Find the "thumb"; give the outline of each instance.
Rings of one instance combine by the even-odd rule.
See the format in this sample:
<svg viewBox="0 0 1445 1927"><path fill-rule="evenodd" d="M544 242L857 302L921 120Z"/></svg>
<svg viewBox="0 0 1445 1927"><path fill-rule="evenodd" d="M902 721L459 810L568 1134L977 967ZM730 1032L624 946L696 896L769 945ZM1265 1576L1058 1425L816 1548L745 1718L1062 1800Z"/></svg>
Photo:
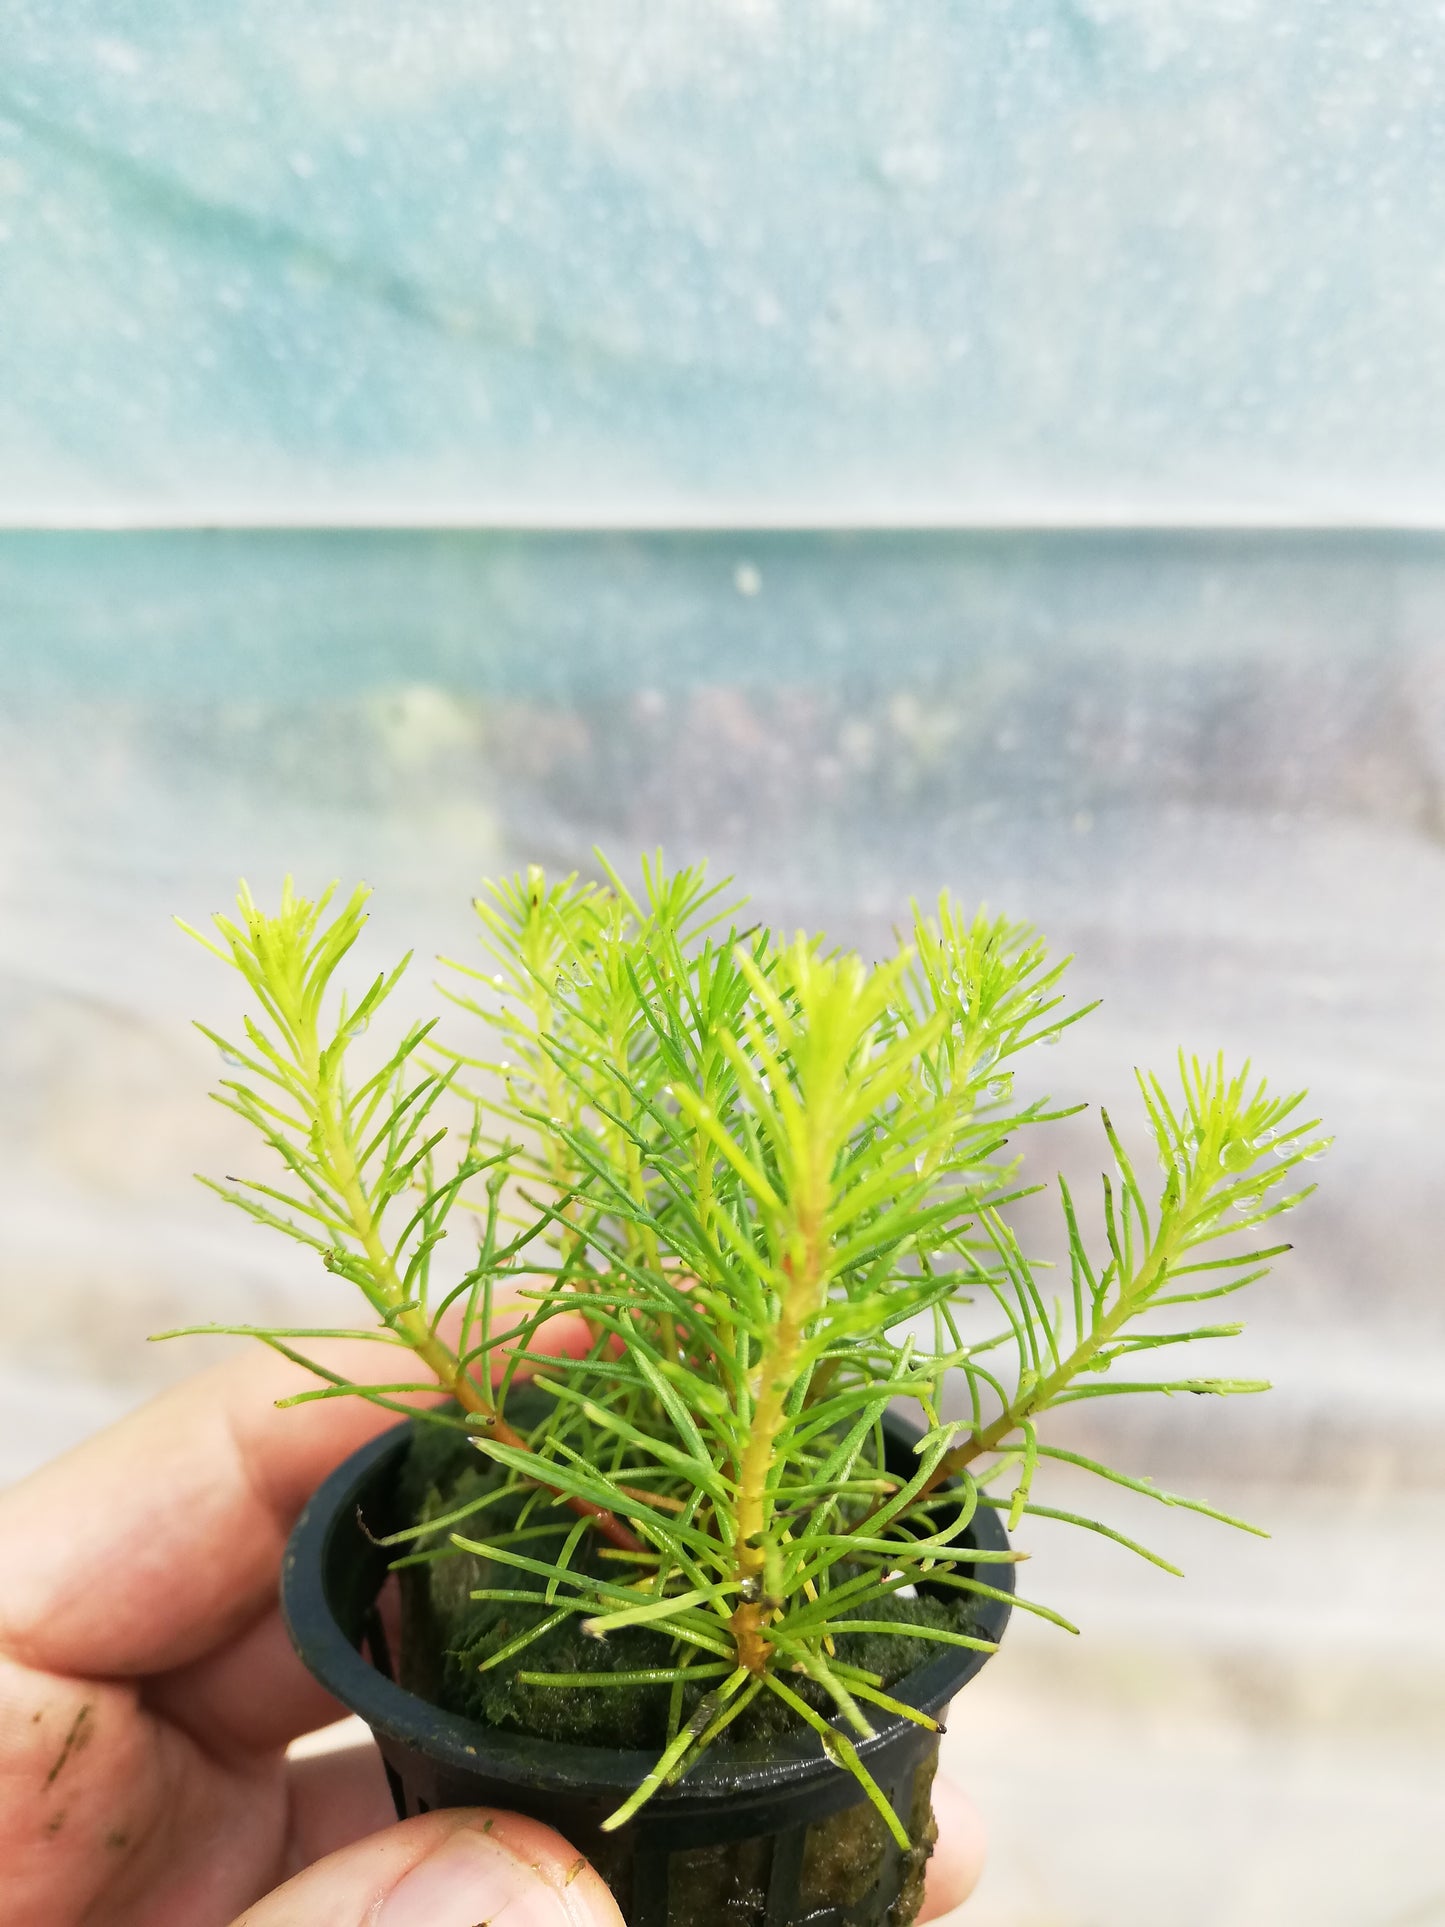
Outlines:
<svg viewBox="0 0 1445 1927"><path fill-rule="evenodd" d="M549 1827L518 1815L463 1808L418 1817L354 1843L317 1862L246 1911L233 1927L481 1927L626 1927L614 1898L590 1864Z"/></svg>

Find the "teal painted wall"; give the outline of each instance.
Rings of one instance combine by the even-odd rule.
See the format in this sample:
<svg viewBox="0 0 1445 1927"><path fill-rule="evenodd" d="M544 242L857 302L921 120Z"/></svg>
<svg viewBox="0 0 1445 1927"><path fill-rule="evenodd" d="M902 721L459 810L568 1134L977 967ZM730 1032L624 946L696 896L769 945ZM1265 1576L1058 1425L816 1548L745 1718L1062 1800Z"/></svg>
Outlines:
<svg viewBox="0 0 1445 1927"><path fill-rule="evenodd" d="M202 8L181 0L10 0L0 12L0 509L11 521L83 513L482 516L847 516L1268 513L1441 516L1445 406L1445 22L1434 7L1339 0L1059 0L881 5L881 0L435 1L418 8L361 0L318 9L258 0Z"/></svg>

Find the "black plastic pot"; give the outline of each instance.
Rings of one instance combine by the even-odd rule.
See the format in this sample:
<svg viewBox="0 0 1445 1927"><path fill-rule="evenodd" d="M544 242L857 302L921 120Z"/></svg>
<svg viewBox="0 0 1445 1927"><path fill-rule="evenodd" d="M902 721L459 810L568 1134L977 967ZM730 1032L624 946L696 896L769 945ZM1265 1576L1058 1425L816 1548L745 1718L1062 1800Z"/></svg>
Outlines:
<svg viewBox="0 0 1445 1927"><path fill-rule="evenodd" d="M634 1927L901 1927L914 1916L933 1835L929 1794L938 1752L937 1736L910 1722L881 1715L874 1739L856 1742L859 1754L908 1830L914 1848L901 1851L850 1773L829 1761L812 1734L761 1748L720 1748L614 1834L600 1825L655 1763L650 1753L571 1745L493 1729L443 1711L396 1684L378 1603L391 1555L372 1541L409 1522L398 1515L397 1488L411 1427L404 1423L353 1455L319 1488L295 1525L283 1563L282 1606L293 1644L313 1675L369 1725L378 1742L400 1817L452 1806L498 1807L530 1815L556 1828L594 1863ZM902 1701L936 1716L979 1669L987 1655L964 1648L933 1647L929 1658L889 1690ZM916 1431L891 1416L885 1423L890 1470L911 1474ZM1007 1537L994 1510L979 1508L964 1541L985 1550L1006 1550ZM999 1639L1011 1609L1005 1601L982 1600L978 1619L984 1637ZM1002 1590L1012 1589L1012 1566L988 1563L978 1575Z"/></svg>

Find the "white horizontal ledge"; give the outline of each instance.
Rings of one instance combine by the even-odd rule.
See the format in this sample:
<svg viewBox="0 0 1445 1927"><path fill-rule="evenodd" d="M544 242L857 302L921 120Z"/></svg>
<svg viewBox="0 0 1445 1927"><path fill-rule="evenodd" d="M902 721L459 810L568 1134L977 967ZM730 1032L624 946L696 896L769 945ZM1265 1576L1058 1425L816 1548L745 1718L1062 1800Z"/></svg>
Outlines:
<svg viewBox="0 0 1445 1927"><path fill-rule="evenodd" d="M1445 503L1425 508L1393 504L1325 511L1304 506L1179 509L1124 502L1102 507L1037 504L978 512L904 504L841 510L794 510L741 502L689 507L640 501L621 510L579 505L465 504L370 501L357 504L297 504L274 500L186 507L123 504L28 508L0 504L0 533L370 532L635 534L678 533L709 535L784 533L1124 534L1445 534Z"/></svg>

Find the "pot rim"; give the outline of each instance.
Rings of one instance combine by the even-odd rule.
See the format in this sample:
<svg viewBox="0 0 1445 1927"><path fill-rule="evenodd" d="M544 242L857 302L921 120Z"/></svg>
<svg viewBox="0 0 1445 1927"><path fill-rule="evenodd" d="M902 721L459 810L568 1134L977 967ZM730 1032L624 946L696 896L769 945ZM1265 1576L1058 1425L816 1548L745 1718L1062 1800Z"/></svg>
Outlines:
<svg viewBox="0 0 1445 1927"><path fill-rule="evenodd" d="M362 1494L399 1465L414 1421L406 1420L353 1453L323 1481L301 1512L286 1545L281 1572L281 1608L289 1636L301 1660L328 1691L383 1739L423 1750L436 1761L461 1773L480 1774L541 1792L576 1793L584 1785L602 1795L626 1797L656 1764L656 1751L582 1745L491 1728L442 1709L399 1685L363 1656L337 1619L328 1593L327 1576L344 1549L340 1542L355 1526ZM710 1754L705 1775L692 1774L653 1795L648 1807L658 1819L683 1813L723 1795L746 1798L827 1779L841 1772L814 1734L808 1733ZM989 1653L946 1645L890 1687L893 1698L935 1716L982 1667ZM927 1729L880 1712L874 1736L852 1741L864 1765L909 1734L921 1738ZM988 1551L1006 1550L1010 1541L995 1509L979 1506L963 1542ZM978 1599L982 1635L997 1642L1011 1613L1010 1601ZM921 1432L891 1412L883 1420L889 1442L909 1451ZM988 1566L989 1582L1010 1593L1015 1589L1012 1563Z"/></svg>

